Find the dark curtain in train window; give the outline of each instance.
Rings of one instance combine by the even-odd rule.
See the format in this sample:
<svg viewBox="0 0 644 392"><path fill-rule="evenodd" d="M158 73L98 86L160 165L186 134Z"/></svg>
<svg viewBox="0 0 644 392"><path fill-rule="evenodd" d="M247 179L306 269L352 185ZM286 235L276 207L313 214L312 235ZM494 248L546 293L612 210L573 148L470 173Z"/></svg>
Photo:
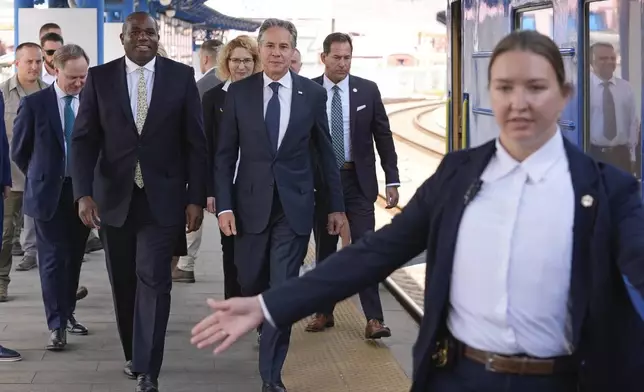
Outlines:
<svg viewBox="0 0 644 392"><path fill-rule="evenodd" d="M608 0L590 3L587 15L587 25L589 29L590 45L588 49L588 105L586 127L588 153L598 160L612 164L641 178L642 158L641 131L642 97L642 39L641 6L639 2L632 0Z"/></svg>

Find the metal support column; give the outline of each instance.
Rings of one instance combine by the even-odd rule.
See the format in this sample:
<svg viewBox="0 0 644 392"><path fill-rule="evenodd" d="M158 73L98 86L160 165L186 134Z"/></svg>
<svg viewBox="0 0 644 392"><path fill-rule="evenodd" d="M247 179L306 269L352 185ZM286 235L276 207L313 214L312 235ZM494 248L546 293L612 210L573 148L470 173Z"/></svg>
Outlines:
<svg viewBox="0 0 644 392"><path fill-rule="evenodd" d="M149 4L147 0L138 0L137 6L136 7L136 11L150 12L150 9Z"/></svg>
<svg viewBox="0 0 644 392"><path fill-rule="evenodd" d="M121 21L124 22L126 17L130 14L135 10L134 4L134 0L123 0L121 14ZM139 0L139 2L143 2L145 0Z"/></svg>
<svg viewBox="0 0 644 392"><path fill-rule="evenodd" d="M104 34L105 12L105 0L85 0L78 2L78 8L95 8L97 15L97 65L103 64L104 52Z"/></svg>
<svg viewBox="0 0 644 392"><path fill-rule="evenodd" d="M14 0L14 48L20 44L19 31L19 9L24 8L34 8L34 0Z"/></svg>

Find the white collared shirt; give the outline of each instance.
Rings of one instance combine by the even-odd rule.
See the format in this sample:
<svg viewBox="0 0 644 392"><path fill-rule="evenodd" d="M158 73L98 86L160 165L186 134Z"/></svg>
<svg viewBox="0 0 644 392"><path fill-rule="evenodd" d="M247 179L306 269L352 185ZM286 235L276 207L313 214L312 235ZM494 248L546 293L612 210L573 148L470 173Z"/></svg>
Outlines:
<svg viewBox="0 0 644 392"><path fill-rule="evenodd" d="M149 62L142 67L141 67L136 64L126 56L125 57L126 72L128 91L133 118L137 119L138 92L139 72L137 72L140 68L144 68L144 77L147 89L147 103L149 108L151 99L155 73L156 56Z"/></svg>
<svg viewBox="0 0 644 392"><path fill-rule="evenodd" d="M627 146L633 149L638 144L639 130L638 108L636 106L633 90L629 82L621 78L613 77L608 80L608 87L612 93L615 105L615 111L617 123L616 136L611 140L607 140L604 134L604 120L603 95L604 89L603 82L596 74L590 73L590 93L589 97L590 103L589 121L590 133L590 144L602 147ZM631 158L634 162L635 156L633 150Z"/></svg>
<svg viewBox="0 0 644 392"><path fill-rule="evenodd" d="M66 102L65 98L69 95L63 91L59 86L56 81L54 84L54 89L56 93L59 115L61 122L61 128L63 131L63 140L65 140L65 136L64 132L65 128L64 109L65 111ZM75 118L78 112L79 102L79 94L73 96L71 103L71 105ZM65 141L64 146L65 150L65 154L67 154L67 144Z"/></svg>
<svg viewBox="0 0 644 392"><path fill-rule="evenodd" d="M49 74L46 68L45 69L45 65L42 66L41 80L45 83L49 85L51 85L55 83L56 81L56 76L54 75Z"/></svg>
<svg viewBox="0 0 644 392"><path fill-rule="evenodd" d="M349 75L337 84L341 101L342 109L344 145L345 162L352 162L352 150L350 126L350 103L349 80ZM329 129L332 136L332 101L335 93L333 88L336 84L329 79L326 75L323 75L323 86L327 91L327 113L329 125Z"/></svg>
<svg viewBox="0 0 644 392"><path fill-rule="evenodd" d="M479 192L466 208L459 227L450 288L450 306L447 326L455 338L476 349L507 355L525 354L537 357L550 357L570 354L572 335L568 306L573 246L574 192L562 135L559 130L547 143L521 163L513 159L497 140L496 152L481 176L483 184Z"/></svg>
<svg viewBox="0 0 644 392"><path fill-rule="evenodd" d="M278 97L280 104L280 122L279 127L278 148L280 146L286 132L290 118L292 95L292 78L289 70L281 79L277 81L280 85L278 92ZM263 75L264 86L263 90L264 116L266 116L267 106L274 93L269 85L274 81L268 77L264 72Z"/></svg>

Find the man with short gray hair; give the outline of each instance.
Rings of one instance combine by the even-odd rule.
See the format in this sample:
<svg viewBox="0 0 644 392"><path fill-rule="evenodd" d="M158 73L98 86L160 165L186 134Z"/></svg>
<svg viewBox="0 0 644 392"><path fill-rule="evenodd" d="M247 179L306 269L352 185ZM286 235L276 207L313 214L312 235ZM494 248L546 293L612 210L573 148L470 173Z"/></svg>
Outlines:
<svg viewBox="0 0 644 392"><path fill-rule="evenodd" d="M319 156L321 172L327 187L329 205L328 214L328 228L331 234L338 234L346 221L339 169L332 149L326 111L326 91L322 86L289 70L297 39L297 31L292 22L276 19L266 19L259 30L258 39L263 71L231 84L228 90L220 128L218 148L215 158L216 205L220 228L226 236L235 235L235 261L238 271L238 279L244 296L255 296L270 287L276 287L297 276L307 251L314 215L313 151ZM290 337L290 328L278 328L271 322L269 316L260 331L259 368L263 383L262 392L286 392L281 373L288 349ZM233 181L240 148L241 154L236 180ZM257 134L257 129L263 129L267 132Z"/></svg>
<svg viewBox="0 0 644 392"><path fill-rule="evenodd" d="M73 192L70 169L71 136L79 103L79 96L85 84L89 66L89 57L79 45L69 44L56 49L53 58L57 81L49 87L26 97L22 100L15 123L12 144L12 159L26 178L23 210L26 215L33 217L36 229L42 292L48 327L50 334L46 349L53 351L63 350L66 346L68 333L76 335L87 335L88 330L74 318L74 312L81 265L89 230L78 217ZM58 110L50 110L53 105Z"/></svg>
<svg viewBox="0 0 644 392"><path fill-rule="evenodd" d="M202 78L197 81L197 86L201 99L205 93L205 92L220 84L221 82L216 75L216 71L217 59L219 51L223 45L222 41L216 39L212 40L208 40L204 41L199 50L200 71L203 75Z"/></svg>

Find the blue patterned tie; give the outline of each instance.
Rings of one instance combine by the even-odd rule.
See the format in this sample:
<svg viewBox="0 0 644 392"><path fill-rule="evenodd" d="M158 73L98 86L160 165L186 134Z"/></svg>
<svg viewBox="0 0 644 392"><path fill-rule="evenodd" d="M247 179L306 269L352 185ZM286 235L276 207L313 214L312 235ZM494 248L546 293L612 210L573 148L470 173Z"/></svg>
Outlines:
<svg viewBox="0 0 644 392"><path fill-rule="evenodd" d="M278 94L278 90L281 84L277 82L273 82L268 86L273 90L273 94L268 103L265 118L265 123L268 133L269 138L273 151L277 151L279 135L280 115L280 104Z"/></svg>
<svg viewBox="0 0 644 392"><path fill-rule="evenodd" d="M66 148L66 164L65 175L69 177L71 150L71 137L74 125L75 117L74 112L72 106L72 102L74 97L69 95L64 97L65 102L64 113L64 133Z"/></svg>
<svg viewBox="0 0 644 392"><path fill-rule="evenodd" d="M345 163L344 138L344 129L343 122L342 105L339 87L336 85L332 88L334 92L331 104L331 132L333 149L335 153L337 166L340 167Z"/></svg>

